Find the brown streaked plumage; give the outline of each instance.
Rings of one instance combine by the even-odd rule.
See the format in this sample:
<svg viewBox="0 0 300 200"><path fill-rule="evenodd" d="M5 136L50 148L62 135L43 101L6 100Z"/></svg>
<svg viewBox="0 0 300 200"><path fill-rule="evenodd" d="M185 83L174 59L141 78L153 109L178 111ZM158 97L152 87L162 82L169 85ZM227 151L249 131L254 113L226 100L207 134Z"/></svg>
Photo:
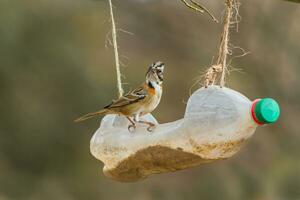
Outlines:
<svg viewBox="0 0 300 200"><path fill-rule="evenodd" d="M131 123L128 127L129 131L133 131L136 127L136 123L140 123L150 125L146 130L151 131L155 128L155 124L145 121L140 120L139 117L152 112L156 108L160 101L162 94L163 73L164 69L164 63L160 62L154 62L149 68L146 75L146 81L140 86L121 97L105 107L101 110L96 112L87 114L75 120L75 122L80 122L91 118L96 116L108 114L117 114L121 115L126 116Z"/></svg>

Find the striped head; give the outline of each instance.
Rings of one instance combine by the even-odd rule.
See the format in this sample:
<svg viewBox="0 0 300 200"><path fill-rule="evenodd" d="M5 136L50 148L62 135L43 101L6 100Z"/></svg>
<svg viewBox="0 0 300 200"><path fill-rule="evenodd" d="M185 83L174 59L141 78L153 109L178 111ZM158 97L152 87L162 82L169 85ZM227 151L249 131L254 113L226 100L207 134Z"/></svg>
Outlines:
<svg viewBox="0 0 300 200"><path fill-rule="evenodd" d="M163 81L163 75L165 64L159 61L157 62L156 62L150 65L146 75L146 82L155 82L157 84L161 85Z"/></svg>

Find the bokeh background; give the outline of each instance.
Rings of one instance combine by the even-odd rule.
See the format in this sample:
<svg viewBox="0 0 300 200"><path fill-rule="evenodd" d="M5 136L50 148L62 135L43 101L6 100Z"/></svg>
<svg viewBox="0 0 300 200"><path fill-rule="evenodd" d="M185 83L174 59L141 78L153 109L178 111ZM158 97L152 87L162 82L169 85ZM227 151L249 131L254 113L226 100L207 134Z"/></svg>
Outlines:
<svg viewBox="0 0 300 200"><path fill-rule="evenodd" d="M159 200L203 199L208 200L296 200L300 199L300 130L299 126L300 108L300 4L271 0L259 0L243 1L240 13L242 17L238 33L232 31L231 43L252 53L245 57L233 59L232 64L235 69L227 79L227 86L239 91L252 99L260 97L273 97L281 103L282 115L278 123L273 125L259 128L254 136L240 152L231 159L179 172L152 176L142 182L134 183L118 183L106 178L102 173L103 164L92 157L89 151L89 140L99 125L100 119L94 119L81 124L74 124L73 119L87 112L94 111L105 105L117 96L115 73L112 46L105 47L110 28L108 4L106 0L0 0L0 161L0 200L98 200L102 199ZM214 24L208 16L195 13L183 6L179 0L114 0L118 28L134 33L119 32L119 43L126 91L143 81L146 69L151 62L160 60L166 63L164 96L158 109L153 113L161 123L180 119L183 115L190 88L211 63L212 57L216 55L220 38L221 24ZM201 1L220 19L224 10L222 0ZM235 55L242 53L236 49Z"/></svg>

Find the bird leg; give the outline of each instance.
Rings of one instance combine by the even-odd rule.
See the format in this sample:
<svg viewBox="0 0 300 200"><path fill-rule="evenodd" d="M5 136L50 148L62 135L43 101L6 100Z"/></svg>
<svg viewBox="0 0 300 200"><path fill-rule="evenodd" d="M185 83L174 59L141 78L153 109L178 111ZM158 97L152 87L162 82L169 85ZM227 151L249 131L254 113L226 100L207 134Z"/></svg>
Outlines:
<svg viewBox="0 0 300 200"><path fill-rule="evenodd" d="M135 122L129 117L126 117L130 122L131 123L128 127L128 131L132 133L136 128Z"/></svg>
<svg viewBox="0 0 300 200"><path fill-rule="evenodd" d="M155 127L156 129L156 125L154 123L140 120L139 117L138 113L137 115L134 115L134 119L133 117L134 122L148 125L147 131L151 132L154 131Z"/></svg>

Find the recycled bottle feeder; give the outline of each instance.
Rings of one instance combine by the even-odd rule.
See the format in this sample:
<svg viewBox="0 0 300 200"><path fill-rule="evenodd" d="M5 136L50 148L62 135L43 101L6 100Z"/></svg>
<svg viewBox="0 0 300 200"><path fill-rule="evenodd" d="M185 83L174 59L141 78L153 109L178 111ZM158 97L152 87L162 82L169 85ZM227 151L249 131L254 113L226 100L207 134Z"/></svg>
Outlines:
<svg viewBox="0 0 300 200"><path fill-rule="evenodd" d="M259 99L252 102L246 97L238 92L228 88L221 88L218 86L210 86L207 88L201 88L192 94L188 102L184 118L170 123L158 124L154 117L150 113L142 118L158 125L153 133L149 133L144 125L138 125L134 133L130 133L127 128L129 124L127 118L116 115L108 115L104 117L99 128L91 139L90 147L92 155L104 163L104 174L113 179L124 182L131 182L141 180L152 174L177 171L215 161L229 158L238 152L242 146L254 133L257 127L264 124L274 123L279 118L280 110L276 101L270 98Z"/></svg>

